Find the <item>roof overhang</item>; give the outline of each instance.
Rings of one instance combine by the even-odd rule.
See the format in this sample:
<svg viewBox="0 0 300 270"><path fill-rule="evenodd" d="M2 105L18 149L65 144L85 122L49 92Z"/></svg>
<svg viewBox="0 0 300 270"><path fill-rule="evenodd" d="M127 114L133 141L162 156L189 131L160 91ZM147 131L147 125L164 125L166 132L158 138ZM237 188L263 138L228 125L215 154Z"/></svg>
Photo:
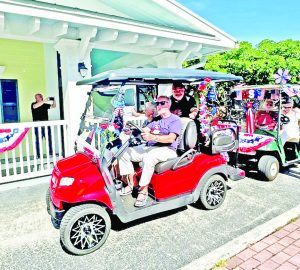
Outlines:
<svg viewBox="0 0 300 270"><path fill-rule="evenodd" d="M230 37L201 18L190 12L175 1L165 0L152 0L158 3L163 7L169 9L179 16L183 16L194 24L201 24L201 29L204 34L187 32L165 27L152 25L141 22L134 21L130 21L120 18L105 16L101 14L90 11L77 9L70 7L36 1L26 0L0 0L0 38L4 38L35 41L46 43L56 43L62 39L66 40L80 41L83 55L87 47L153 55L155 55L165 52L181 53L185 52L184 56L197 57L227 50L237 46L236 40Z"/></svg>

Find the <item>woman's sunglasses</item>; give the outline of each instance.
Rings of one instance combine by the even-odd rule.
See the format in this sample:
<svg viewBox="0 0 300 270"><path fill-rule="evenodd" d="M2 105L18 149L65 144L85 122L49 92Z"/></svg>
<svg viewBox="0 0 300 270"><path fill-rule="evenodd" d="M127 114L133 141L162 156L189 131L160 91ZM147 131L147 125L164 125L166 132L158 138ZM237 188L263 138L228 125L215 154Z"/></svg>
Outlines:
<svg viewBox="0 0 300 270"><path fill-rule="evenodd" d="M168 101L163 101L159 102L155 102L156 106L162 105L166 105L164 104L168 103Z"/></svg>

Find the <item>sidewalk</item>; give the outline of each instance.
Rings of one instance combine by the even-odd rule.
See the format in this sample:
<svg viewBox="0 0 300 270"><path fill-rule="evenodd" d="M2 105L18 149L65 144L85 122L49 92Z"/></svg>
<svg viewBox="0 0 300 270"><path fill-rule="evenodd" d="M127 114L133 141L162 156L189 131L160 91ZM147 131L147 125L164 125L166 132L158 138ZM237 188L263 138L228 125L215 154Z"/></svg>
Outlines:
<svg viewBox="0 0 300 270"><path fill-rule="evenodd" d="M275 269L286 269L291 270L296 269L300 269L300 203L297 206L285 212L241 235L224 244L179 269L182 270L231 270L266 269L270 270Z"/></svg>
<svg viewBox="0 0 300 270"><path fill-rule="evenodd" d="M227 270L231 269L240 270L256 269L261 270L271 270L275 269L282 270L293 270L300 269L300 218L294 221L254 244L250 246L225 262L219 262L226 266L220 267L215 267L216 270Z"/></svg>

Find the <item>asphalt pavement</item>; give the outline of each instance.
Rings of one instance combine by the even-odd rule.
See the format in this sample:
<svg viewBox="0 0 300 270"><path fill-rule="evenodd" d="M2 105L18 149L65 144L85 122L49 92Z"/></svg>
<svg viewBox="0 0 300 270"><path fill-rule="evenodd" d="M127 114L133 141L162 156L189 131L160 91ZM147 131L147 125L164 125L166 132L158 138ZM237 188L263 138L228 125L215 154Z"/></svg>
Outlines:
<svg viewBox="0 0 300 270"><path fill-rule="evenodd" d="M266 182L253 178L247 178L237 182L229 181L227 197L224 203L220 208L210 211L203 210L190 206L152 217L126 224L113 220L112 229L107 241L97 252L84 256L74 256L69 254L62 249L59 239L59 231L53 228L46 210L45 195L48 185L47 183L7 190L0 189L0 269L20 269L24 270L41 269L45 270L92 269L102 270L127 269L179 269L186 266L218 248L299 205L300 201L300 177L296 174L281 174L274 182Z"/></svg>

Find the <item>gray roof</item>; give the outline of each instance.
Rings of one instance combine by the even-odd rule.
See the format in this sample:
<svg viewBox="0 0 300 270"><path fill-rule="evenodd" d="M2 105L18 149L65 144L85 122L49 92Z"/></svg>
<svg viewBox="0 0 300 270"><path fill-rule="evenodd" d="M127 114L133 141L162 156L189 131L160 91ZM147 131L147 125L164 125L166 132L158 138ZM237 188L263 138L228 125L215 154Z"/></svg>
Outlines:
<svg viewBox="0 0 300 270"><path fill-rule="evenodd" d="M135 83L140 83L141 81L145 83L171 83L172 81L191 82L200 81L206 78L211 78L212 80L229 81L239 81L243 79L241 76L237 76L230 74L216 72L203 70L180 69L170 68L123 68L125 69L112 70L101 73L89 78L77 82L77 85L106 85L112 82L119 83L125 82L134 84Z"/></svg>

